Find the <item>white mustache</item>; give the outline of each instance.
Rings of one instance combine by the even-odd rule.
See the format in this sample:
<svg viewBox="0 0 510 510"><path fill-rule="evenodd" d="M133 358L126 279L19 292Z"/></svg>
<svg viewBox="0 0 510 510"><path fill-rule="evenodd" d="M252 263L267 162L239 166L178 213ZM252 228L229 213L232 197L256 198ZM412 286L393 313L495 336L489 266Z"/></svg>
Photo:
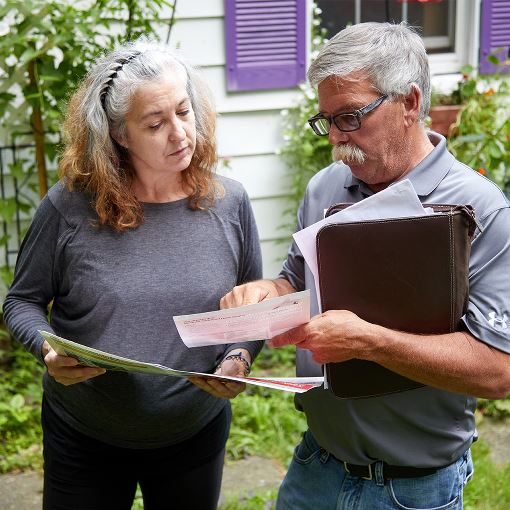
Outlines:
<svg viewBox="0 0 510 510"><path fill-rule="evenodd" d="M355 146L344 144L339 144L334 146L332 150L333 160L337 161L341 160L347 163L351 163L360 164L364 163L366 158L366 154L359 148Z"/></svg>

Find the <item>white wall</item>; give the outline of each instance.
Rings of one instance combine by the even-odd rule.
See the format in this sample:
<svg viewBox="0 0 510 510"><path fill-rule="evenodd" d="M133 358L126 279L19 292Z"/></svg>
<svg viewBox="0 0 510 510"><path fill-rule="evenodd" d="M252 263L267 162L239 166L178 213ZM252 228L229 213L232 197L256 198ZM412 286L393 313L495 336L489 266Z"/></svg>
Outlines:
<svg viewBox="0 0 510 510"><path fill-rule="evenodd" d="M242 182L250 196L261 239L265 277L275 277L278 273L288 245L279 241L284 233L277 227L290 220L282 216L287 204L283 196L287 188L286 168L277 153L282 144L280 111L292 105L299 96L298 89L227 93L225 64L226 54L224 28L224 0L178 0L174 23L169 42L190 62L201 67L214 95L218 114L217 138L219 155L228 162L228 167L220 166L219 173ZM167 36L167 26L161 26L161 36L164 41ZM167 20L171 15L171 10L162 11L162 17Z"/></svg>

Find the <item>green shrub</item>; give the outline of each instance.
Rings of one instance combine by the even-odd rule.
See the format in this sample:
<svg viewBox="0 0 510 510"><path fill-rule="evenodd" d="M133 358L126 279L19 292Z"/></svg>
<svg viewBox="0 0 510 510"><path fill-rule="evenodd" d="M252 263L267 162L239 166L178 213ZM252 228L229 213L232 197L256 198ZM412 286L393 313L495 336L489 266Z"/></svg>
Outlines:
<svg viewBox="0 0 510 510"><path fill-rule="evenodd" d="M20 146L31 144L18 153L15 162L8 163L9 177L17 180L18 192L14 193L10 187L1 182L0 220L12 225L19 211L25 224L32 215L39 201L56 178L55 168L66 100L79 84L95 59L118 42L135 39L143 34L156 38L163 21L159 19L161 7L174 5L166 0L95 0L89 2L71 2L67 0L6 0L0 3L0 18L4 25L0 34L0 126L4 133L2 142ZM11 277L10 268L2 267L0 271L0 299ZM0 245L5 249L9 246L10 228L0 236Z"/></svg>
<svg viewBox="0 0 510 510"><path fill-rule="evenodd" d="M463 68L464 78L459 83L458 89L463 99L463 107L452 130L452 134L448 139L448 148L456 158L495 182L505 192L510 193L510 81L497 75L491 76L479 75L474 68L467 66Z"/></svg>
<svg viewBox="0 0 510 510"><path fill-rule="evenodd" d="M295 358L296 350L295 346L291 345L275 349L269 349L265 343L263 348L253 364L253 371L259 375L263 372L271 371L274 377L282 377L293 376L295 373Z"/></svg>
<svg viewBox="0 0 510 510"><path fill-rule="evenodd" d="M293 401L293 394L281 391L258 387L249 387L244 393L240 395L232 402L233 416L230 435L227 445L227 452L228 458L235 460L254 455L276 458L286 466L290 460L294 449L306 429L306 422L304 414L295 409Z"/></svg>
<svg viewBox="0 0 510 510"><path fill-rule="evenodd" d="M485 416L496 418L502 418L506 416L510 416L510 396L505 399L497 400L479 399L477 403L478 409L481 413Z"/></svg>
<svg viewBox="0 0 510 510"><path fill-rule="evenodd" d="M41 451L42 434L40 424L40 410L42 398L41 378L43 369L32 356L19 345L15 345L10 349L0 351L0 372L2 376L0 380L0 474L16 469L36 468L42 466Z"/></svg>
<svg viewBox="0 0 510 510"><path fill-rule="evenodd" d="M332 163L332 148L327 137L316 136L308 124L307 120L317 113L318 101L316 90L306 85L301 85L302 95L297 104L290 108L282 111L282 119L284 144L281 150L281 155L286 165L289 182L289 191L287 197L288 207L283 213L292 219L291 223L280 226L290 235L295 229L295 220L299 204L303 197L310 178L323 168Z"/></svg>

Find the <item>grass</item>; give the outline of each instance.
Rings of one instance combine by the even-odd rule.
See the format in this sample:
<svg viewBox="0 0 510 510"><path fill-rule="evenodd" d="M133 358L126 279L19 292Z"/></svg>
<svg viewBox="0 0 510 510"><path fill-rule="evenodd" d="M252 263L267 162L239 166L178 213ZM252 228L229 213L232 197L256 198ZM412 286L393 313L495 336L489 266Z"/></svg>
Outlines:
<svg viewBox="0 0 510 510"><path fill-rule="evenodd" d="M276 489L268 491L262 491L239 499L238 497L231 497L227 498L226 502L220 506L218 510L273 510L275 506L277 491Z"/></svg>
<svg viewBox="0 0 510 510"><path fill-rule="evenodd" d="M490 451L486 443L481 440L474 444L472 449L475 468L474 475L470 482L467 484L464 495L464 510L508 510L510 507L510 462L503 466L498 466L493 463L489 457Z"/></svg>
<svg viewBox="0 0 510 510"><path fill-rule="evenodd" d="M228 458L235 460L254 455L276 458L284 465L288 463L295 447L306 428L305 414L295 411L292 394L263 388L250 388L232 402L233 412L233 417L230 436L227 445L227 452Z"/></svg>

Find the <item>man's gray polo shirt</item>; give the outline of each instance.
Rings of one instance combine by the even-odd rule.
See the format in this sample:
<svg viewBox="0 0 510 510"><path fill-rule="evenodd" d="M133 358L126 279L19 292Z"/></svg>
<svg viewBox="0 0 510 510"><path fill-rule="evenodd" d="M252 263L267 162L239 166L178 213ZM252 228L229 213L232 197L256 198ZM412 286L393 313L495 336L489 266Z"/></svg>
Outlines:
<svg viewBox="0 0 510 510"><path fill-rule="evenodd" d="M418 389L374 398L351 400L337 399L330 391L318 388L296 397L296 407L305 411L309 427L321 446L341 460L357 464L367 464L379 459L395 465L409 465L421 467L442 466L453 462L470 446L475 434L474 410L476 405L476 398L424 386ZM429 137L435 146L434 150L410 172L403 177L411 181L422 203L471 204L484 231L477 231L472 244L469 279L470 287L469 309L462 320L473 336L486 343L505 352L510 353L510 210L504 195L494 183L459 162L447 151L445 138L430 132ZM312 177L298 213L298 230L322 219L325 209L334 203L359 201L373 194L366 184L353 176L346 164L334 163ZM318 314L313 277L304 263L297 246L293 242L280 276L288 280L298 290L309 288L312 294L312 315ZM322 375L321 367L312 361L309 351L297 349L297 375Z"/></svg>

